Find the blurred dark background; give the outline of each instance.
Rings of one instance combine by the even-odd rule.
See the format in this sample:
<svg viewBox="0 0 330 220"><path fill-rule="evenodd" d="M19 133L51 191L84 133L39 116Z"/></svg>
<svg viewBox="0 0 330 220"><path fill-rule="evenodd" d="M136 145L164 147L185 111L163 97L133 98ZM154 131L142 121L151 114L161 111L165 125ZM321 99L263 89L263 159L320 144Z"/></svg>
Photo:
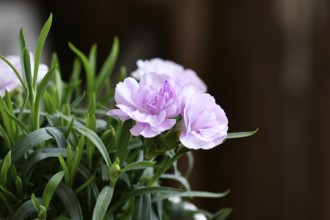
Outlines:
<svg viewBox="0 0 330 220"><path fill-rule="evenodd" d="M222 207L233 207L233 213L229 219L235 220L248 219L260 220L297 219L330 219L330 126L330 70L330 2L326 0L189 0L96 0L92 1L80 0L53 0L47 1L36 0L28 2L16 1L28 5L34 5L36 21L42 24L52 11L54 19L48 47L59 55L63 73L70 73L74 56L67 46L69 40L87 54L93 42L98 44L98 58L101 63L111 48L113 37L120 36L121 50L119 65L126 65L129 72L134 70L136 60L160 57L174 61L188 68L194 69L207 84L210 92L225 110L229 119L230 131L244 131L260 128L258 134L249 138L229 141L213 150L195 152L196 158L195 169L191 178L192 187L196 190L224 191L230 188L231 192L227 197L219 200L206 199L194 201L201 207L214 212Z"/></svg>

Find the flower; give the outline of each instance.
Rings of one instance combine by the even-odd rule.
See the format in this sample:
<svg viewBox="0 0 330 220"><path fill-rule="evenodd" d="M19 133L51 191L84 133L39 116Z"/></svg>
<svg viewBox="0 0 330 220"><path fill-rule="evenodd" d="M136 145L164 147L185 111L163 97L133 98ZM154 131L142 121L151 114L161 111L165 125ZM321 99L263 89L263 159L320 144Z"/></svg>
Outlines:
<svg viewBox="0 0 330 220"><path fill-rule="evenodd" d="M21 86L21 84L19 80L14 72L10 66L2 60L0 60L0 95L4 97L6 89L9 93L10 92L16 88L22 87ZM19 56L7 56L6 58L15 68L22 77L21 65ZM48 70L47 66L43 64L39 65L38 73L38 77L37 81L40 82L46 74ZM30 52L30 61L32 70L32 74L33 74L34 66L34 59L32 54Z"/></svg>
<svg viewBox="0 0 330 220"><path fill-rule="evenodd" d="M174 81L182 87L190 85L194 87L197 92L206 92L207 88L206 84L201 80L193 70L189 69L185 69L181 66L171 61L165 60L158 58L153 59L149 60L142 61L144 60L138 60L137 63L138 69L132 73L132 76L139 80L145 73L154 72L168 75L173 78Z"/></svg>
<svg viewBox="0 0 330 220"><path fill-rule="evenodd" d="M181 114L182 114L182 120L179 125L180 135L180 140L183 145L188 148L193 149L209 149L214 147L222 143L227 136L228 124L228 120L223 110L220 106L215 103L215 99L210 95L205 93L197 93L193 94L193 90L190 88L186 88L182 94L183 106Z"/></svg>
<svg viewBox="0 0 330 220"><path fill-rule="evenodd" d="M136 136L141 135L148 138L153 137L173 127L176 123L175 117L179 115L180 111L179 105L177 99L177 95L180 89L167 74L148 73L143 75L139 83L132 77L127 78L116 86L115 97L116 105L119 109L110 110L108 113L109 116L117 117L121 120L133 119L136 123L130 131L132 135Z"/></svg>

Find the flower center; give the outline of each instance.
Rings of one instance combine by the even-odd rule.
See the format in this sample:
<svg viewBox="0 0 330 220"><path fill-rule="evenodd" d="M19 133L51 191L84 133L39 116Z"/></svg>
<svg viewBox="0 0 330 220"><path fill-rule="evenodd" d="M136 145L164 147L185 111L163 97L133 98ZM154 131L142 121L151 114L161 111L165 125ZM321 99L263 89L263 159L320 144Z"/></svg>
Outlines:
<svg viewBox="0 0 330 220"><path fill-rule="evenodd" d="M146 103L148 111L154 114L158 114L160 112L165 109L175 101L176 95L172 88L171 87L168 81L166 80L163 85L157 93Z"/></svg>

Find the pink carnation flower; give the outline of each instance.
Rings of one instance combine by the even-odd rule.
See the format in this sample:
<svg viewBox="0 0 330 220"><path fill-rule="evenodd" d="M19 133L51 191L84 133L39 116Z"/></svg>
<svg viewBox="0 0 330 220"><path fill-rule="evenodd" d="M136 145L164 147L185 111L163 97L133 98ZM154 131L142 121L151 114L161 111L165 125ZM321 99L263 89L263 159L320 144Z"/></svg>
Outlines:
<svg viewBox="0 0 330 220"><path fill-rule="evenodd" d="M9 92L15 89L16 88L20 88L22 87L20 82L13 70L10 67L10 66L0 59L0 96L4 96L6 90ZM19 56L7 56L6 58L15 68L22 77L20 58L19 57ZM40 64L39 67L38 73L38 77L37 81L40 82L44 77L48 71L48 67L44 64ZM31 62L32 73L33 75L34 65L34 59L32 54L30 54Z"/></svg>
<svg viewBox="0 0 330 220"><path fill-rule="evenodd" d="M222 143L225 139L227 135L228 125L228 120L223 110L220 106L215 103L215 99L210 95L205 93L203 94L199 93L193 94L193 90L188 87L183 91L181 101L182 99L182 120L180 123L179 128L181 132L180 136L180 140L183 145L188 148L193 149L209 149L214 147Z"/></svg>
<svg viewBox="0 0 330 220"><path fill-rule="evenodd" d="M115 97L116 105L119 109L110 110L108 113L109 116L117 117L121 120L133 119L136 123L134 127L130 130L132 135L137 136L141 135L148 138L153 137L171 128L175 125L176 121L175 117L179 115L180 109L177 100L177 96L179 89L169 76L164 74L150 73L146 73L142 77L139 83L132 77L127 78L116 86Z"/></svg>
<svg viewBox="0 0 330 220"><path fill-rule="evenodd" d="M185 69L181 66L171 61L163 60L159 58L153 58L155 59L148 60L142 61L144 60L138 60L137 63L138 69L132 73L132 76L139 80L145 73L154 72L162 74L166 74L170 76L177 84L183 87L190 85L194 87L196 91L202 93L207 91L207 87L204 82L200 79L194 71L190 69Z"/></svg>

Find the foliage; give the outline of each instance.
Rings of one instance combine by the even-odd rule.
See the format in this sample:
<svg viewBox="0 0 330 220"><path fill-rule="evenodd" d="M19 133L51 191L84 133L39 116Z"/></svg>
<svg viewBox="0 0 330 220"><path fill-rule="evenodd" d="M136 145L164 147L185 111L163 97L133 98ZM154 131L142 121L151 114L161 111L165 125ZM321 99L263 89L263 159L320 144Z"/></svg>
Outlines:
<svg viewBox="0 0 330 220"><path fill-rule="evenodd" d="M186 199L180 201L179 205L170 202L169 198L185 198L198 197L219 198L224 196L229 192L215 193L191 191L188 180L189 174L184 174L179 171L177 162L180 157L187 156L189 173L193 165L192 151L180 144L160 153L150 155L150 140L140 137L132 136L129 131L132 126L132 119L124 122L106 116L109 106L113 106L114 88L110 79L116 63L119 51L119 41L115 37L111 50L102 67L97 72L96 60L97 46L93 46L87 56L69 42L69 46L77 58L73 63L72 75L69 82L64 82L61 78L61 70L56 54L53 55L50 69L40 82L37 81L42 50L52 22L52 16L50 16L43 28L36 46L34 65L31 64L29 51L25 42L23 29L19 36L19 52L22 70L18 70L1 55L0 58L9 65L21 82L21 89L0 96L0 219L151 219L172 219L179 213L189 220L198 212L210 219L223 219L230 213L230 209L222 209L215 215L202 210L185 210L182 204L189 203ZM254 132L228 134L228 138L237 138L250 135ZM176 188L163 185L164 179L178 183ZM82 89L81 79L83 72L86 77L86 90ZM122 71L120 80L125 79Z"/></svg>

